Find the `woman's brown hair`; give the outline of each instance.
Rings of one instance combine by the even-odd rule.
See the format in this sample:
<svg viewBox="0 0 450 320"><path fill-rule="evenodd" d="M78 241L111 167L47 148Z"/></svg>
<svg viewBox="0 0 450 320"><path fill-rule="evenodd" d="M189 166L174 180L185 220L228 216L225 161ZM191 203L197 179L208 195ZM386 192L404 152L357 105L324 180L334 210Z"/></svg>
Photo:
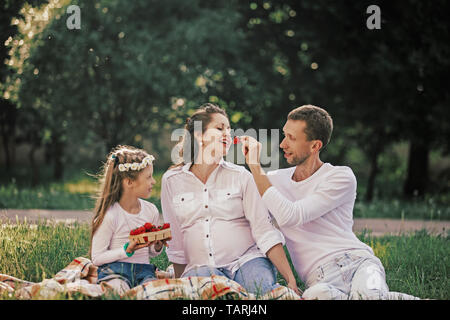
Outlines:
<svg viewBox="0 0 450 320"><path fill-rule="evenodd" d="M176 164L171 166L169 169L175 168L183 165L187 162L191 162L193 163L197 155L199 147L194 135L195 126L195 122L201 122L201 126L202 134L205 132L207 127L212 120L212 115L218 113L223 115L228 118L225 110L214 104L210 103L206 103L201 106L196 110L192 116L186 119L185 130L185 134L181 141L178 145L179 151L179 159ZM189 151L190 157L188 160L184 152L185 150Z"/></svg>

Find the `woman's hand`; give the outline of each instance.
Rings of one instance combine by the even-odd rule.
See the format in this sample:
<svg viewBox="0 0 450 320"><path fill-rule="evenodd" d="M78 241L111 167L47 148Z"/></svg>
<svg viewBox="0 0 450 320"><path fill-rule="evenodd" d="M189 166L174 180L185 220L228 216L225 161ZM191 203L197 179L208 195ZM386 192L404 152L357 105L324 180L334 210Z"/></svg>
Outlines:
<svg viewBox="0 0 450 320"><path fill-rule="evenodd" d="M295 280L288 282L287 287L291 289L296 292L299 296L302 296L303 292L298 288Z"/></svg>
<svg viewBox="0 0 450 320"><path fill-rule="evenodd" d="M163 246L169 247L169 244L168 246L167 241L169 241L173 238L169 238L162 240L158 240L154 241L155 245L154 247L157 252L161 251Z"/></svg>

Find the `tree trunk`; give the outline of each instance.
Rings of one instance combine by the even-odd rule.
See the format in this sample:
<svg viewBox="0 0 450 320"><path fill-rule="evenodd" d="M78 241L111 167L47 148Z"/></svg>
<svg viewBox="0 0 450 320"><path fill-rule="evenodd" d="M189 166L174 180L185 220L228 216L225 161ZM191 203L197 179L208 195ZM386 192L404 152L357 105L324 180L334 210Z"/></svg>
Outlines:
<svg viewBox="0 0 450 320"><path fill-rule="evenodd" d="M31 170L31 185L32 187L36 187L39 184L40 180L39 171L38 167L36 163L35 157L35 153L38 147L37 145L31 144L31 148L29 152L29 159Z"/></svg>
<svg viewBox="0 0 450 320"><path fill-rule="evenodd" d="M1 103L0 108L0 130L2 138L3 145L3 149L5 156L5 167L8 171L11 169L12 159L10 142L14 140L15 128L16 125L17 111L16 107L7 100L0 99Z"/></svg>
<svg viewBox="0 0 450 320"><path fill-rule="evenodd" d="M428 180L429 147L428 143L426 142L414 139L410 144L408 164L407 177L405 182L403 191L405 197L422 196L425 194L427 188Z"/></svg>
<svg viewBox="0 0 450 320"><path fill-rule="evenodd" d="M64 164L63 160L64 152L64 144L62 141L58 140L54 140L52 143L53 147L53 161L54 165L53 178L58 181L61 181L63 177L64 173Z"/></svg>
<svg viewBox="0 0 450 320"><path fill-rule="evenodd" d="M373 199L375 184L376 177L379 171L378 162L378 151L377 153L373 153L371 156L371 164L369 177L368 179L367 190L366 194L365 199L367 202L371 202Z"/></svg>
<svg viewBox="0 0 450 320"><path fill-rule="evenodd" d="M2 134L3 149L4 151L5 159L5 167L8 172L11 168L11 159L9 141L9 136L4 134Z"/></svg>
<svg viewBox="0 0 450 320"><path fill-rule="evenodd" d="M370 159L370 172L368 180L367 189L365 200L370 203L373 199L374 194L376 177L379 172L378 157L382 150L381 144L381 140L377 140L374 145L369 154Z"/></svg>

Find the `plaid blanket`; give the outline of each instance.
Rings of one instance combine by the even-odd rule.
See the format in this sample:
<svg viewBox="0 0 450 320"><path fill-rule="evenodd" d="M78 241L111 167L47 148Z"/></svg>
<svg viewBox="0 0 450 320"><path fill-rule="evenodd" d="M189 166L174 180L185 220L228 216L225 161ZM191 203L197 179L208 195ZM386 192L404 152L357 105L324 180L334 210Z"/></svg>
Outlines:
<svg viewBox="0 0 450 320"><path fill-rule="evenodd" d="M251 300L257 299L262 300L270 299L285 300L298 300L302 298L289 288L281 286L262 296L258 297L246 291L240 284L225 277L214 275L210 277L169 278L154 280L130 289L121 295L120 298L143 300L163 300L176 299L205 300L223 298L228 299ZM67 266L50 279L46 279L38 283L30 282L0 273L0 295L6 294L10 297L18 299L50 299L77 292L92 298L107 298L114 294L114 290L105 281L97 285L97 268L88 258L78 257Z"/></svg>

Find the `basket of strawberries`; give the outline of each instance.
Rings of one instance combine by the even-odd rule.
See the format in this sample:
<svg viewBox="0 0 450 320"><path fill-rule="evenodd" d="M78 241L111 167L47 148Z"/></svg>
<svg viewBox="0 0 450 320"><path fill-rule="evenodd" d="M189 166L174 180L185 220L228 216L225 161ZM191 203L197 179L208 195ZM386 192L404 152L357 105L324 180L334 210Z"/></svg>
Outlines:
<svg viewBox="0 0 450 320"><path fill-rule="evenodd" d="M129 237L130 240L134 240L140 244L153 241L166 239L171 238L171 232L169 223L165 223L161 226L156 226L149 222L135 229L131 230Z"/></svg>

